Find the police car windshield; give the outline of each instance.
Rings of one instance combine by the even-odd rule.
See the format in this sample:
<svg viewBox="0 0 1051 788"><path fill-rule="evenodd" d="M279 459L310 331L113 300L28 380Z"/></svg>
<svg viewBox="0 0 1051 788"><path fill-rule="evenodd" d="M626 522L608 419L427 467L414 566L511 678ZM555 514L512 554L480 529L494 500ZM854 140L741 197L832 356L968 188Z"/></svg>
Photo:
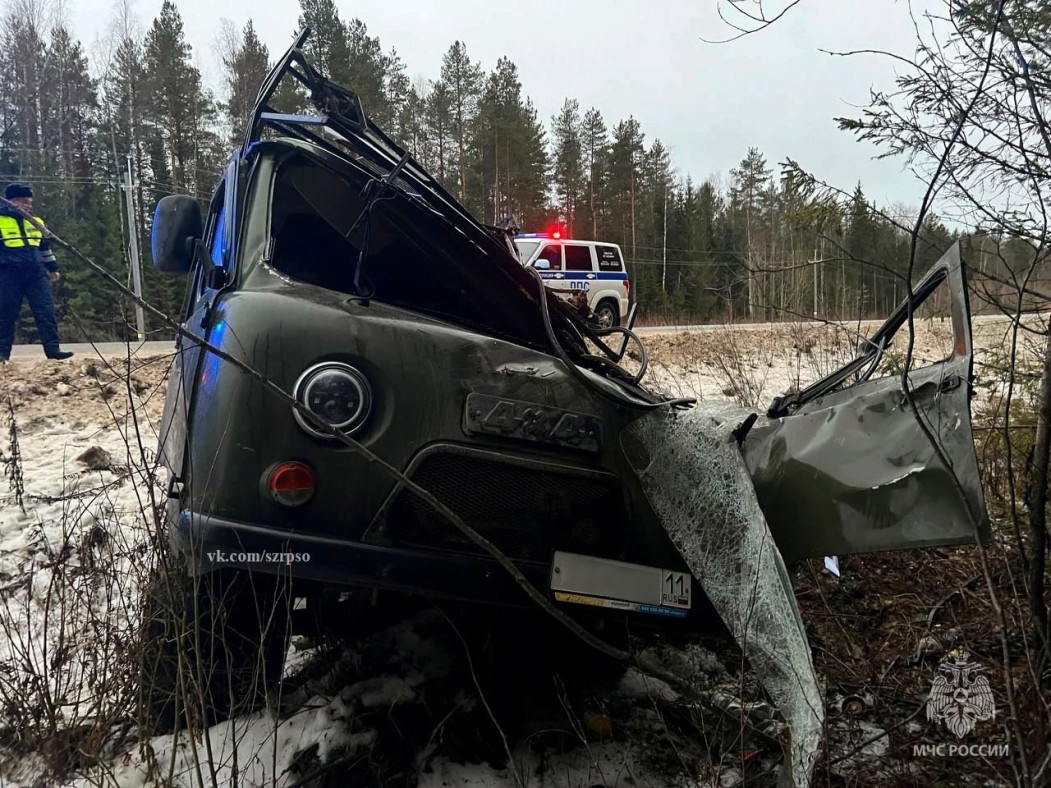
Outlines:
<svg viewBox="0 0 1051 788"><path fill-rule="evenodd" d="M539 241L527 240L517 240L516 238L515 242L519 250L522 262L528 261L539 245Z"/></svg>

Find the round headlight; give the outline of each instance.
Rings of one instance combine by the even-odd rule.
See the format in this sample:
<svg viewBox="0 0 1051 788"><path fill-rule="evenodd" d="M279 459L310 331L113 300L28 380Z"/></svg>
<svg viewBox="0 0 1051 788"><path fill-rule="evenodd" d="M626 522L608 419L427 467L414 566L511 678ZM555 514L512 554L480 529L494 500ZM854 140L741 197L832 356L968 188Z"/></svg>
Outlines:
<svg viewBox="0 0 1051 788"><path fill-rule="evenodd" d="M312 413L334 428L343 432L352 433L362 427L371 410L372 399L369 384L362 373L349 365L338 362L325 362L308 368L296 382L293 392L294 397ZM320 431L313 423L297 410L293 410L294 417L304 430L317 437L330 438L328 434Z"/></svg>

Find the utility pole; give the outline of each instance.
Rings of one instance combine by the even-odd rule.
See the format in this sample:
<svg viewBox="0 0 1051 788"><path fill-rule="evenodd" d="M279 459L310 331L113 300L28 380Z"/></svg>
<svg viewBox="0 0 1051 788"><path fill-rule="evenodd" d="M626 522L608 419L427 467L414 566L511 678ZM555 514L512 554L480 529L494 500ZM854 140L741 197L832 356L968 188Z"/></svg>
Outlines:
<svg viewBox="0 0 1051 788"><path fill-rule="evenodd" d="M141 273L137 230L138 226L132 190L133 186L132 173L132 158L130 152L127 156L127 170L124 177L124 183L129 229L129 252L132 271L133 291L137 298L141 299ZM142 307L137 303L135 307L136 315L137 339L141 342L145 340L145 334L144 315Z"/></svg>
<svg viewBox="0 0 1051 788"><path fill-rule="evenodd" d="M818 264L819 262L818 251L815 247L814 251L813 258L810 262L813 268L813 314L816 318L818 314Z"/></svg>
<svg viewBox="0 0 1051 788"><path fill-rule="evenodd" d="M821 263L823 263L825 259L825 236L821 235L821 259L818 263L818 275L820 279L820 283L818 286L818 291L819 305L825 307L825 270Z"/></svg>
<svg viewBox="0 0 1051 788"><path fill-rule="evenodd" d="M666 285L667 263L667 208L668 200L667 179L665 179L664 199L663 234L663 250L662 289L666 295L667 290Z"/></svg>

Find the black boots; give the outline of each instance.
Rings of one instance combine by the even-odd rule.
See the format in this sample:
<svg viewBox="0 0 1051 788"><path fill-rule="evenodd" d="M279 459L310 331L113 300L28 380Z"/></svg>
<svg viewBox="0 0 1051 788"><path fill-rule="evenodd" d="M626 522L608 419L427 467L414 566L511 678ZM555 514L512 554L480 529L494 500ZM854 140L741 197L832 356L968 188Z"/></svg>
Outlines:
<svg viewBox="0 0 1051 788"><path fill-rule="evenodd" d="M71 351L56 350L52 351L45 351L45 354L48 359L61 360L70 358L75 354Z"/></svg>

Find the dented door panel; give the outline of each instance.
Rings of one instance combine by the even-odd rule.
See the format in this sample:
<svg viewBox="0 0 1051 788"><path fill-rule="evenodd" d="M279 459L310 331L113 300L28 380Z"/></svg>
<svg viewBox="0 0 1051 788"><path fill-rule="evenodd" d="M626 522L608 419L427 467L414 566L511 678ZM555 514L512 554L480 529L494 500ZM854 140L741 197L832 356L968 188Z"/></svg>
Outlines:
<svg viewBox="0 0 1051 788"><path fill-rule="evenodd" d="M974 543L977 535L987 539L989 532L972 436L969 404L972 355L966 285L957 247L952 248L917 288L929 296L938 282L947 278L952 298L953 350L949 359L909 373L916 408L950 460L951 470L944 465L918 423L898 375L841 388L801 403L784 416L761 419L747 437L742 449L773 536L787 562L816 556ZM872 339L908 343L907 308L904 304ZM864 369L876 358L874 351L847 366Z"/></svg>

